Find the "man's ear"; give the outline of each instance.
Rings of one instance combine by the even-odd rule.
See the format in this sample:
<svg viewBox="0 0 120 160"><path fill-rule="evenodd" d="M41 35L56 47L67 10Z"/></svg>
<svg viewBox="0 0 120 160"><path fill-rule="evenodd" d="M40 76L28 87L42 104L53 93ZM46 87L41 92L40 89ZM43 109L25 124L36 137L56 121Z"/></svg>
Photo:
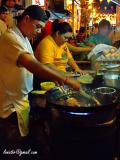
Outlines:
<svg viewBox="0 0 120 160"><path fill-rule="evenodd" d="M25 22L29 22L30 20L30 19L29 15L26 15L23 20Z"/></svg>
<svg viewBox="0 0 120 160"><path fill-rule="evenodd" d="M56 37L60 36L61 35L60 31L57 31L56 33Z"/></svg>

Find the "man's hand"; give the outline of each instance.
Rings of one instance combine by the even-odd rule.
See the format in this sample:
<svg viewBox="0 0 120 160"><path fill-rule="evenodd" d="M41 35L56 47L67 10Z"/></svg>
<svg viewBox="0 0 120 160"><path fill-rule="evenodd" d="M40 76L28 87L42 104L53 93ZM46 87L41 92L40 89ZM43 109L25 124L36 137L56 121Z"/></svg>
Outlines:
<svg viewBox="0 0 120 160"><path fill-rule="evenodd" d="M74 89L76 90L80 90L80 82L76 80L72 79L71 79L68 77L66 77L66 81L65 79L64 83L70 86Z"/></svg>
<svg viewBox="0 0 120 160"><path fill-rule="evenodd" d="M80 69L81 68L79 68L75 70L75 72L80 74L81 75L86 75L88 73L86 72L85 71Z"/></svg>

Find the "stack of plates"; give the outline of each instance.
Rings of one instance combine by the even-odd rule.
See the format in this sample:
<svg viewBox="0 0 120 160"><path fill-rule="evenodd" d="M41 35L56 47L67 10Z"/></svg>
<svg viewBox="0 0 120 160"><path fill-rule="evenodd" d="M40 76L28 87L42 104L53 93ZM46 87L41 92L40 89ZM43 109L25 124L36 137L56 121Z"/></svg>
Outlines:
<svg viewBox="0 0 120 160"><path fill-rule="evenodd" d="M120 52L114 52L116 53L112 53L104 54L99 57L98 57L97 61L120 61Z"/></svg>

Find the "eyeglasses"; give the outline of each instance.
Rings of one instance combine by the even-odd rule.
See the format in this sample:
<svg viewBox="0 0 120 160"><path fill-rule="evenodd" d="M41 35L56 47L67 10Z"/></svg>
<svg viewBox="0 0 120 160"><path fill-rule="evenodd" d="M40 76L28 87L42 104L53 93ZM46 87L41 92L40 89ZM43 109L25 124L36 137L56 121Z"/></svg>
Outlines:
<svg viewBox="0 0 120 160"><path fill-rule="evenodd" d="M71 38L71 37L64 36L65 39L67 40Z"/></svg>
<svg viewBox="0 0 120 160"><path fill-rule="evenodd" d="M34 21L34 23L32 23L34 27L37 32L41 31L41 30L45 25L45 23L41 21Z"/></svg>
<svg viewBox="0 0 120 160"><path fill-rule="evenodd" d="M44 27L40 24L33 24L34 27L36 32L41 32L41 29Z"/></svg>

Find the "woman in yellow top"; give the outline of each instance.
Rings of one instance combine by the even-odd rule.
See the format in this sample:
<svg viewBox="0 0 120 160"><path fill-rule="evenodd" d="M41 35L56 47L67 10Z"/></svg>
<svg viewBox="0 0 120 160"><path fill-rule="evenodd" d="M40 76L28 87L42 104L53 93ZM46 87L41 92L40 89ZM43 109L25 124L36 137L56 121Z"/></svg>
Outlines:
<svg viewBox="0 0 120 160"><path fill-rule="evenodd" d="M72 35L72 29L70 25L66 22L59 22L59 20L55 20L53 23L52 28L52 34L46 37L41 41L40 42L37 47L35 53L35 57L42 63L55 70L59 70L63 72L66 72L66 65L68 64L75 72L79 72L81 74L85 73L78 67L78 66L74 60L67 46L67 42L68 40Z"/></svg>

